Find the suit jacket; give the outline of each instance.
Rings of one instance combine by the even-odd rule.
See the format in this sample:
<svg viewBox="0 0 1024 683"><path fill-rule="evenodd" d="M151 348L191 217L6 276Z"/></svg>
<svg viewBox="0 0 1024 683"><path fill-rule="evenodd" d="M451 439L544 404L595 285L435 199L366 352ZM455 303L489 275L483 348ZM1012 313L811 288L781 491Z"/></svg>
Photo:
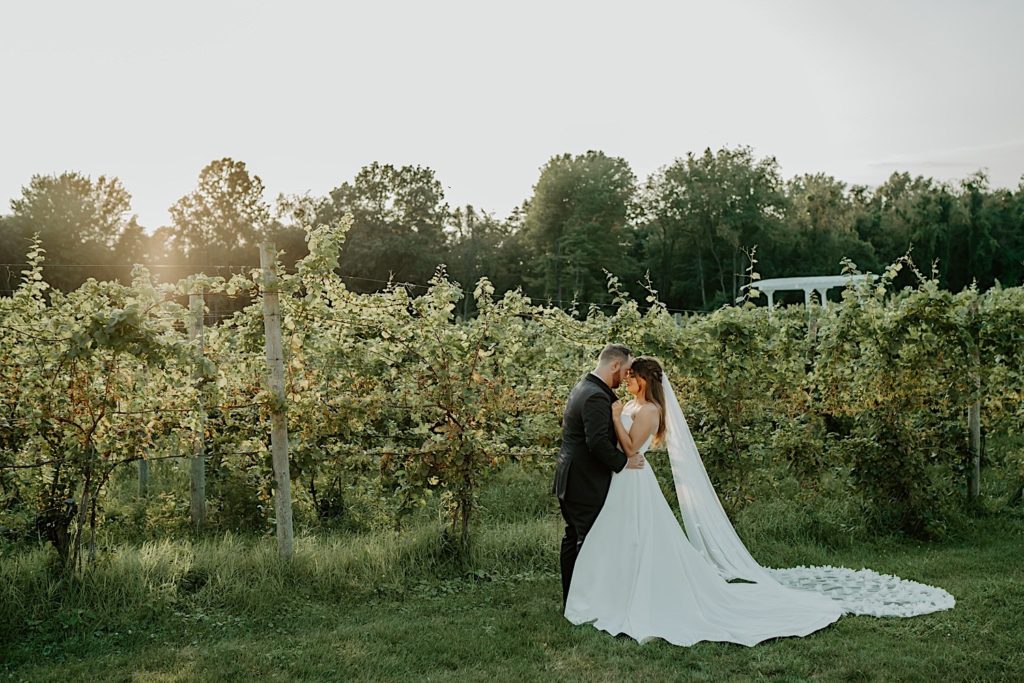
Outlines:
<svg viewBox="0 0 1024 683"><path fill-rule="evenodd" d="M612 418L611 403L618 399L612 390L597 376L588 373L571 391L562 419L562 443L556 466L552 492L561 499L595 505L603 505L610 485L612 473L621 471L627 463L627 456L618 449Z"/></svg>

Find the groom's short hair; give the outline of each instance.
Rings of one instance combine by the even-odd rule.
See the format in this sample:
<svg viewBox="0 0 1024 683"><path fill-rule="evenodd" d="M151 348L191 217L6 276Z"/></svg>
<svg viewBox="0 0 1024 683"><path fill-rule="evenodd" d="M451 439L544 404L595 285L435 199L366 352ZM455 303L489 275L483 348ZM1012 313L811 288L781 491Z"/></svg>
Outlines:
<svg viewBox="0 0 1024 683"><path fill-rule="evenodd" d="M617 360L622 361L626 361L632 354L631 350L623 344L607 344L602 350L599 355L598 361L599 365L605 365Z"/></svg>

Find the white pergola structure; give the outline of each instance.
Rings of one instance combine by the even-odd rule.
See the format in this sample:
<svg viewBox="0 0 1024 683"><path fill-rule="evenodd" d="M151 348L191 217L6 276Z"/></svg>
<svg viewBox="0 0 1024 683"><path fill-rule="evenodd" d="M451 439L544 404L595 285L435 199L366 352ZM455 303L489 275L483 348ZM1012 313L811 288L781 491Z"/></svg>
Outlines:
<svg viewBox="0 0 1024 683"><path fill-rule="evenodd" d="M743 286L744 291L752 287L764 293L767 297L769 310L774 308L774 292L779 291L788 291L803 290L805 295L805 303L810 306L812 292L816 292L820 303L823 307L827 307L827 290L837 287L845 287L851 282L870 282L877 278L875 274L868 273L856 275L821 276L808 276L777 278L757 281Z"/></svg>

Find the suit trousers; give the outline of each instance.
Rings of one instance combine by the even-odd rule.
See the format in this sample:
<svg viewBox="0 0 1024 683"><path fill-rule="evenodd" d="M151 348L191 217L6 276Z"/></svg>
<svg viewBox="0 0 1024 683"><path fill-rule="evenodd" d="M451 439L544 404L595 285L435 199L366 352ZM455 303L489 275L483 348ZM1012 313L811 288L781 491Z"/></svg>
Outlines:
<svg viewBox="0 0 1024 683"><path fill-rule="evenodd" d="M586 536L599 514L603 505L584 503L559 499L559 504L561 512L566 524L561 546L560 557L561 573L563 592L563 609L567 599L573 571L578 554Z"/></svg>

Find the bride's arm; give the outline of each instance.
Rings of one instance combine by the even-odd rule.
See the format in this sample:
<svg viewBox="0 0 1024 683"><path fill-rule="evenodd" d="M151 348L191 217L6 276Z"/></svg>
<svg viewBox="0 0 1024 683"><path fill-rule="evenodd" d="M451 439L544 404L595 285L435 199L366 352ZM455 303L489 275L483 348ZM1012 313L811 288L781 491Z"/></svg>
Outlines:
<svg viewBox="0 0 1024 683"><path fill-rule="evenodd" d="M633 448L629 433L625 428L621 421L622 402L618 400L613 406L612 413L614 430L620 446L627 457L632 457L636 455L635 449Z"/></svg>
<svg viewBox="0 0 1024 683"><path fill-rule="evenodd" d="M615 432L621 446L628 457L636 456L638 447L643 444L656 430L659 417L657 408L651 405L644 405L634 417L630 430L627 431L621 420L621 406L618 410L613 407L613 421Z"/></svg>

